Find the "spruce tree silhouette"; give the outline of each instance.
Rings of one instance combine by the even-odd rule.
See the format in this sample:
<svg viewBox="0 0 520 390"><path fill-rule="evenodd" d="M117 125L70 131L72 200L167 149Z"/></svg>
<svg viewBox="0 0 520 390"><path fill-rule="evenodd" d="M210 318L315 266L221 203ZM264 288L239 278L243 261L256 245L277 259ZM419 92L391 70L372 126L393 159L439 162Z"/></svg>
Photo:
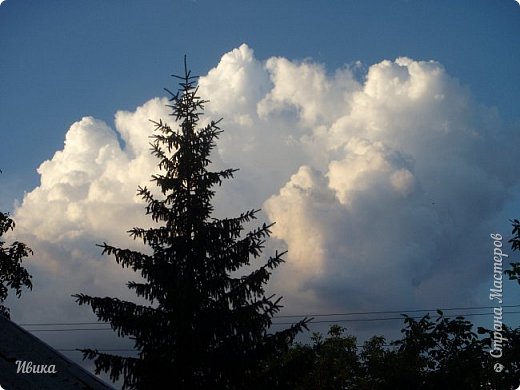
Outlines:
<svg viewBox="0 0 520 390"><path fill-rule="evenodd" d="M270 225L265 224L245 234L243 225L256 218L257 210L246 211L237 217L224 219L212 218L214 187L232 177L237 169L228 169L216 172L208 170L210 154L220 133L219 120L199 129L198 123L206 102L197 96L196 77L187 69L185 60L184 76L178 76L180 89L170 98L172 113L177 126L171 127L161 120L155 123L156 131L152 137L152 152L159 160L160 174L151 177L162 195L158 197L147 188L139 188L138 193L147 203L146 212L158 226L146 229L134 228L128 233L150 247L150 254L115 247L103 243L103 254L113 255L121 266L130 267L144 278L142 282L128 282L127 286L151 303L143 305L108 297L102 298L79 294L74 295L78 303L90 305L99 320L109 322L118 335L133 338L138 357L125 357L107 354L91 349L83 350L84 358L95 360L96 372L109 372L112 380L118 380L122 375L124 388L139 389L164 388L165 383L176 389L250 389L276 383L280 368L273 369L271 362L287 350L296 335L306 327L309 319L305 318L284 330L270 334L271 318L281 309L280 298L266 296L264 288L273 270L283 262L283 253L276 253L266 259L250 273L239 277L237 272L250 264L252 259L260 260L264 242L270 234Z"/></svg>

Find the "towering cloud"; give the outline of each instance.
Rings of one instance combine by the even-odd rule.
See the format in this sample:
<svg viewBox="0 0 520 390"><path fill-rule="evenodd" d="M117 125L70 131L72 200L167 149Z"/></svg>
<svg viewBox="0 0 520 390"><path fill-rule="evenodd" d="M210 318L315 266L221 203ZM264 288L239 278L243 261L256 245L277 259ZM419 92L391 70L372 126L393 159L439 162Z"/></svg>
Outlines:
<svg viewBox="0 0 520 390"><path fill-rule="evenodd" d="M287 266L276 277L293 307L307 308L379 309L472 304L479 299L474 290L487 276L486 238L497 222L493 220L511 195L510 190L517 181L508 160L512 157L511 141L518 138L503 126L495 110L477 105L468 90L450 77L440 63L402 58L371 65L364 80L358 81L347 67L328 75L323 66L309 62L295 62L282 58L271 58L262 65L270 80L269 91L263 95L239 94L241 116L249 119L246 139L238 138L245 132L238 120L228 126L229 137L224 140L222 157L248 169L243 175L256 178L247 186L258 189L252 193L267 196L264 207L270 220L278 222L273 229L275 237L283 241L289 249ZM212 100L228 88L225 83L212 82L237 74L258 74L259 64L245 45L224 56L220 64L201 81L202 91ZM210 106L216 114L232 117L236 105ZM232 62L234 71L228 74ZM244 141L253 136L254 142Z"/></svg>
<svg viewBox="0 0 520 390"><path fill-rule="evenodd" d="M213 159L215 166L240 168L236 179L223 185L216 197L217 214L225 216L262 205L267 219L276 223L266 252L286 246L288 262L275 272L273 290L283 294L288 311L368 310L467 304L477 299L474 291L488 276L488 236L497 223L495 219L511 196L517 180L508 160L512 156L510 148L517 136L502 124L495 110L480 106L469 93L436 61L417 61L404 57L371 65L362 81L347 67L330 74L324 66L310 61L297 62L278 57L259 62L249 47L243 45L223 56L218 65L200 80L200 96L209 99L204 118L222 118L223 133ZM117 112L114 130L94 118L84 118L70 127L62 150L40 166L41 185L29 192L16 212L20 236L37 251L36 271L54 284L52 289L41 288L44 295L77 293L79 287L114 292L125 278L111 259L101 259L94 244L106 240L118 245L130 244L124 232L135 225L149 224L143 216L143 204L134 196L138 185L146 184L156 165L148 150L148 138L152 129L148 119L168 118L164 99L152 99L134 112Z"/></svg>

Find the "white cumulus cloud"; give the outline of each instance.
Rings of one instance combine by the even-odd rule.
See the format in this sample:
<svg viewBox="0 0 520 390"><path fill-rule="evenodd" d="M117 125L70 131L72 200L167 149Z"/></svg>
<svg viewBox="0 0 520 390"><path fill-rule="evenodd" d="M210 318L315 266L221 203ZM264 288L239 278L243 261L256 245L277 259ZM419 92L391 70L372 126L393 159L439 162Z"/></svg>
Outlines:
<svg viewBox="0 0 520 390"><path fill-rule="evenodd" d="M199 95L208 101L204 118L220 119L223 131L213 157L215 166L239 168L236 179L223 184L216 197L217 214L230 216L246 209L263 207L266 219L276 222L266 253L287 247L287 263L275 271L272 289L283 294L288 311L384 309L451 305L450 299L461 305L474 300L474 289L488 277L486 239L517 181L509 161L514 133L502 124L496 110L480 106L465 89L438 62L399 58L370 65L363 81L356 78L348 66L330 73L323 64L275 57L260 61L246 44L224 55L213 69L200 79ZM15 214L19 234L35 251L35 286L39 285L39 275L53 285L45 294L106 291L124 291L123 281L129 278L109 259L102 258L94 244L105 241L122 246L131 244L125 231L134 226L148 224L142 202L135 196L137 185L148 184L156 162L149 152L150 119L169 119L165 99L155 98L131 112L117 112L114 129L94 118L83 118L68 129L63 149L40 166L41 185L28 192ZM31 305L30 293L25 304Z"/></svg>

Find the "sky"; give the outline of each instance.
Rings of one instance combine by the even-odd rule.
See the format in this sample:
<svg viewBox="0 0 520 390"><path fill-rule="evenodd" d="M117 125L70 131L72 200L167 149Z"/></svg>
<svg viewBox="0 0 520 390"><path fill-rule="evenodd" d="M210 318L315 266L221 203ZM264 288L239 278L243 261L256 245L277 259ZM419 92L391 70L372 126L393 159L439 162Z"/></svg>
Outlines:
<svg viewBox="0 0 520 390"><path fill-rule="evenodd" d="M176 81L169 75L183 73L183 56L199 79L200 95L206 100L205 118L222 119L222 135L212 157L214 168L239 168L236 178L220 187L215 198L216 216L231 216L253 208L262 208L262 220L276 223L264 253L287 249L286 262L274 272L268 289L283 297L284 315L320 314L493 306L488 297L492 281L492 233L502 233L505 246L511 230L508 219L520 217L520 185L514 160L519 143L520 5L513 0L487 1L264 1L260 2L192 0L108 1L88 0L5 0L0 5L0 208L11 213L18 225L8 239L25 241L35 252L27 264L33 276L34 290L9 301L14 321L24 324L50 324L94 321L89 308L77 306L70 295L80 292L134 299L124 284L135 276L99 252L99 243L140 248L125 232L132 227L150 224L135 189L148 183L157 166L147 147L153 128L149 120L170 120L164 88L176 90ZM81 356L70 349L94 345L104 349L129 347L107 331L34 332L78 362ZM311 330L325 330L329 324L317 321L368 318L373 320L340 323L361 339L378 333L398 338L402 321L377 319L393 313L368 316L318 317ZM509 281L504 292L506 305L518 305L518 286ZM492 327L492 314L475 309L464 312L483 314L472 318ZM505 321L518 325L518 316L511 314ZM52 325L46 329L68 328Z"/></svg>

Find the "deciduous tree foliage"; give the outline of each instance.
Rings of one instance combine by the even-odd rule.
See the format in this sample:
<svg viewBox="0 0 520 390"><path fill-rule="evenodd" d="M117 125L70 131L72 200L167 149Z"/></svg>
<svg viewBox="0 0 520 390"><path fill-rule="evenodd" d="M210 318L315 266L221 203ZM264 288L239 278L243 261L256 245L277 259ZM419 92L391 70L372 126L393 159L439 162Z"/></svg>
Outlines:
<svg viewBox="0 0 520 390"><path fill-rule="evenodd" d="M10 318L9 309L2 304L8 296L9 289L13 289L19 298L24 287L32 289L31 275L28 272L22 265L22 260L26 257L32 254L32 250L24 244L17 241L8 246L4 241L0 239L0 315ZM14 221L7 214L0 212L0 238L10 230L14 229L15 225Z"/></svg>
<svg viewBox="0 0 520 390"><path fill-rule="evenodd" d="M513 237L508 241L511 243L511 247L513 251L520 251L520 220L516 219L511 220L513 228L512 233ZM512 269L504 271L510 280L516 280L520 285L520 262L514 262L510 264Z"/></svg>
<svg viewBox="0 0 520 390"><path fill-rule="evenodd" d="M127 286L150 304L144 305L109 297L103 298L80 294L75 295L78 303L90 305L100 320L109 322L119 336L132 337L139 356L132 358L101 353L95 350L84 350L84 357L95 361L97 372L109 372L113 381L123 376L124 388L148 389L163 388L164 384L176 389L239 389L262 388L276 379L267 361L283 353L309 320L305 319L282 331L269 333L272 316L281 309L280 298L265 295L264 287L272 271L283 262L283 253L277 253L266 259L250 273L240 276L239 272L253 260L261 257L264 241L270 234L270 225L265 224L245 234L243 225L256 218L257 210L246 211L236 218L218 219L213 217L212 199L215 193L213 188L232 176L237 170L209 171L210 154L220 133L219 121L213 121L200 129L198 124L205 102L197 96L196 80L186 69L181 79L179 91L172 95L170 106L177 125L172 127L161 120L155 123L156 131L152 138L152 152L158 159L161 173L151 178L161 192L159 196L147 188L139 188L138 193L147 203L146 212L156 225L151 228L134 228L128 233L149 247L149 254L102 244L104 254L113 255L120 265L131 268L142 276L143 281L130 281Z"/></svg>
<svg viewBox="0 0 520 390"><path fill-rule="evenodd" d="M356 346L356 337L344 333L345 329L337 325L331 327L326 338L318 333L313 334L310 344L294 344L284 357L281 364L292 368L290 374L280 379L280 389L303 390L373 390L412 389L432 390L445 389L486 389L490 390L503 389L516 389L520 381L520 371L518 351L520 340L520 329L513 330L504 325L503 335L509 340L504 347L503 356L500 361L505 367L501 373L494 372L495 359L489 355L491 332L480 328L479 332L488 333L488 337L480 338L472 331L473 325L462 317L449 318L439 311L437 318L433 319L428 314L419 319L404 316L405 325L402 330L403 336L400 340L387 343L383 336L375 336L368 340L361 346Z"/></svg>

